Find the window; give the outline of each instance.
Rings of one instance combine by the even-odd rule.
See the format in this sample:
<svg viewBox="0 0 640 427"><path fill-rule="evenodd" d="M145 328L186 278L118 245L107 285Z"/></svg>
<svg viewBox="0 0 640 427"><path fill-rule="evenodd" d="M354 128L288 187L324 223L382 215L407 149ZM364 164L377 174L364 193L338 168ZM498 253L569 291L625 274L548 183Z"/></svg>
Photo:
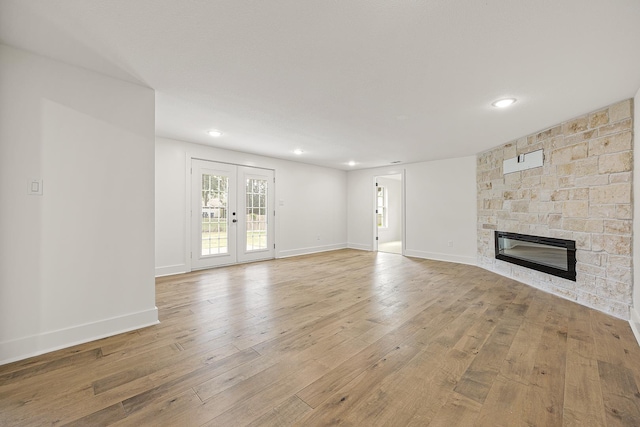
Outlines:
<svg viewBox="0 0 640 427"><path fill-rule="evenodd" d="M376 210L377 214L377 226L383 228L387 228L388 224L388 208L387 191L386 187L382 186L377 186L377 206Z"/></svg>

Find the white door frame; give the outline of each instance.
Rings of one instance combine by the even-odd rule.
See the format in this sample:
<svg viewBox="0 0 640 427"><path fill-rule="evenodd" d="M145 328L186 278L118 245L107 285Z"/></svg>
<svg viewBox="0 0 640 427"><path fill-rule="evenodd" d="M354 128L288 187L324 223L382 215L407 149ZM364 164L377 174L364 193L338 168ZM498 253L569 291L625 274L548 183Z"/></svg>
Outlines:
<svg viewBox="0 0 640 427"><path fill-rule="evenodd" d="M377 211L377 193L376 184L379 177L383 177L391 175L401 175L401 235L402 243L401 247L402 255L405 256L406 246L406 172L404 168L400 171L395 171L377 174L373 178L372 186L373 202L372 214L373 236L373 240L372 247L374 252L378 252L378 231L376 209Z"/></svg>
<svg viewBox="0 0 640 427"><path fill-rule="evenodd" d="M276 173L275 169L267 168L256 166L251 166L227 162L199 155L195 155L187 152L185 156L185 188L184 213L185 217L184 226L184 233L185 237L184 248L184 262L186 272L194 271L191 254L192 248L192 217L191 213L192 207L192 200L191 202L192 193L191 170L192 160L201 160L232 165L238 167L242 167L246 166L258 169L273 171L274 181L272 195L274 203L273 206L274 212L274 216L270 226L273 238L273 246L277 245L276 228L275 222L276 218L275 204L276 196L275 179ZM277 251L273 251L273 259L277 258Z"/></svg>

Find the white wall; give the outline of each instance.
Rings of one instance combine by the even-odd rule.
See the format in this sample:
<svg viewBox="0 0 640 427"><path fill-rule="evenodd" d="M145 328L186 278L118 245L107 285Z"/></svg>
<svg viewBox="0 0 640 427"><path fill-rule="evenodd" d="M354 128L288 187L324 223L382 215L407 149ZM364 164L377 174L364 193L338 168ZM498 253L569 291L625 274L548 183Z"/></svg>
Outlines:
<svg viewBox="0 0 640 427"><path fill-rule="evenodd" d="M387 204L388 214L387 227L382 227L378 228L379 243L383 243L402 240L402 196L402 189L401 180L383 177L378 177L377 181L379 185L384 186L387 190Z"/></svg>
<svg viewBox="0 0 640 427"><path fill-rule="evenodd" d="M214 161L274 169L276 177L276 228L275 232L276 246L276 258L344 248L347 236L346 213L346 191L347 173L343 171L216 148L164 138L156 138L156 276L190 271L190 261L187 256L188 225L185 206L188 202L186 182L186 172L187 158L192 156Z"/></svg>
<svg viewBox="0 0 640 427"><path fill-rule="evenodd" d="M471 264L476 264L476 161L475 156L461 158L426 162L404 165L405 177L405 255L410 256ZM373 223L374 193L371 189L374 184L373 177L402 172L397 168L377 168L348 172L348 247L372 251L374 230ZM448 246L449 241L453 241L453 246Z"/></svg>
<svg viewBox="0 0 640 427"><path fill-rule="evenodd" d="M634 171L633 175L634 179L633 185L634 199L633 240L632 248L633 258L633 298L630 316L630 324L639 343L640 343L640 217L640 144L638 140L640 136L640 88L634 98L634 103L633 108L634 114L633 118L634 122L634 149Z"/></svg>
<svg viewBox="0 0 640 427"><path fill-rule="evenodd" d="M153 274L154 98L153 90L0 45L0 364L56 349L156 323L155 290ZM43 179L44 194L40 196L27 195L27 182L32 178Z"/></svg>

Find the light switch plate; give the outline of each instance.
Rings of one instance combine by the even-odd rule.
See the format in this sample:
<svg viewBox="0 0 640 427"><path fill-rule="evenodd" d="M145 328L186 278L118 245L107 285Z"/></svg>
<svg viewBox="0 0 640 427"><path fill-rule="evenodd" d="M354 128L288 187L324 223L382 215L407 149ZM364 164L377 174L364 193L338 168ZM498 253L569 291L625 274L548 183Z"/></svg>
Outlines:
<svg viewBox="0 0 640 427"><path fill-rule="evenodd" d="M29 180L28 179L27 188L27 194L30 195L43 195L43 179L33 178Z"/></svg>

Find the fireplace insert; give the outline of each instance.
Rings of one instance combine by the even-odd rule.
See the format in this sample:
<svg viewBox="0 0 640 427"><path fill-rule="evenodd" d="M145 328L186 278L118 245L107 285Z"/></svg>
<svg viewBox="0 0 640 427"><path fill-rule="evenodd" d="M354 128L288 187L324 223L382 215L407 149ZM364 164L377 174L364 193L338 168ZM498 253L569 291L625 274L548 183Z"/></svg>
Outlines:
<svg viewBox="0 0 640 427"><path fill-rule="evenodd" d="M574 281L576 281L576 256L575 241L514 233L495 231L495 258L501 260Z"/></svg>

